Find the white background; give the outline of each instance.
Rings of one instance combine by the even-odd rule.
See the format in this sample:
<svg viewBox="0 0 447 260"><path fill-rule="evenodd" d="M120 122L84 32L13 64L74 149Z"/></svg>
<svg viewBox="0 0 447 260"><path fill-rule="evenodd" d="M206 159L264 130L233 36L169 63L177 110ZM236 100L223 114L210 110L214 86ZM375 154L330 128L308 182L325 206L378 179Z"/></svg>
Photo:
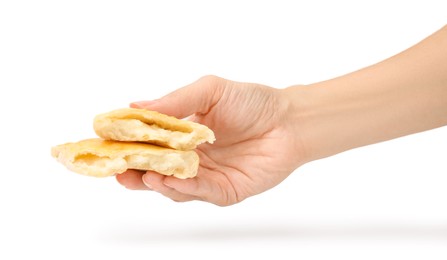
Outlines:
<svg viewBox="0 0 447 260"><path fill-rule="evenodd" d="M131 101L156 98L209 73L234 80L260 83L280 88L295 84L307 84L335 77L377 62L408 48L446 24L445 1L307 1L156 1L33 1L5 0L0 2L0 111L1 115L0 244L0 259L132 259L136 258L187 259L287 259L446 259L447 255L447 141L447 128L442 128L350 151L303 166L276 188L231 207L219 207L201 202L176 203L153 192L129 191L117 184L114 178L99 179L82 176L68 171L50 156L50 147L56 144L93 137L92 120L96 114L128 105Z"/></svg>

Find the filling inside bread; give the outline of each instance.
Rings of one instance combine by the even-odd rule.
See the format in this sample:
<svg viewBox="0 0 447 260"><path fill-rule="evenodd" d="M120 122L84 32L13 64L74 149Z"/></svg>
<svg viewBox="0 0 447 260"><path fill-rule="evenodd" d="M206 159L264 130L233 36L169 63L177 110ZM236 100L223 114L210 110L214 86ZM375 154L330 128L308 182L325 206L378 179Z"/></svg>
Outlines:
<svg viewBox="0 0 447 260"><path fill-rule="evenodd" d="M109 157L103 156L99 156L89 153L85 153L87 154L82 154L75 157L72 163L74 170L81 173L85 173L90 174L94 176L109 176L111 172L114 173L120 173L125 170L127 165L126 161L121 158L115 158L113 159Z"/></svg>
<svg viewBox="0 0 447 260"><path fill-rule="evenodd" d="M162 146L175 147L181 144L189 144L196 141L192 132L186 132L166 129L156 124L148 124L136 119L115 119L112 123L108 125L107 133L109 134L111 139L126 141L145 141L157 144Z"/></svg>
<svg viewBox="0 0 447 260"><path fill-rule="evenodd" d="M123 172L127 169L146 170L152 170L172 174L180 174L183 172L185 165L184 159L178 154L168 154L164 156L136 155L129 155L122 157L112 158L105 156L100 156L89 153L79 155L74 158L73 165L78 168L88 168L88 171L94 172L98 175L110 175L110 172L119 174Z"/></svg>
<svg viewBox="0 0 447 260"><path fill-rule="evenodd" d="M89 166L92 166L105 167L109 164L112 159L108 157L102 157L92 154L88 153L86 154L78 155L74 160L75 163L82 164Z"/></svg>

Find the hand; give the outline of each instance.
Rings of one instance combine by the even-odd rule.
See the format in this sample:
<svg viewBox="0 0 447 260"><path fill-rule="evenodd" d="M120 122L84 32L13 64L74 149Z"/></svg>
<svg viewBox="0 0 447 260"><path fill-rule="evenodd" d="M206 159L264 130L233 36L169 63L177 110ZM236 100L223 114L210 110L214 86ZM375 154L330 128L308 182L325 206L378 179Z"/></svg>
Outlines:
<svg viewBox="0 0 447 260"><path fill-rule="evenodd" d="M234 82L213 76L206 76L193 83L170 94L158 100L132 103L131 107L153 110L180 118L190 117L188 119L206 125L213 130L216 136L216 142L212 144L201 144L196 151L201 159L197 177L184 180L158 174L154 172L142 172L133 170L117 175L118 182L130 189L150 189L158 192L176 201L202 200L223 206L235 204L249 197L267 190L277 185L299 166L304 163L304 153L300 145L299 139L288 120L290 113L290 106L284 92L280 90L256 84Z"/></svg>
<svg viewBox="0 0 447 260"><path fill-rule="evenodd" d="M201 160L198 175L194 178L182 180L150 172L144 173L130 170L117 176L118 182L131 189L152 189L176 201L203 200L219 205L230 205L267 190L278 184L302 164L355 148L447 125L447 47L447 25L440 30L412 48L379 63L346 75L306 86L294 86L280 90L256 84L234 82L212 76L205 77L158 100L133 103L133 107L150 109L180 118L186 118L207 125L215 132L217 140L214 144L201 144L197 150Z"/></svg>

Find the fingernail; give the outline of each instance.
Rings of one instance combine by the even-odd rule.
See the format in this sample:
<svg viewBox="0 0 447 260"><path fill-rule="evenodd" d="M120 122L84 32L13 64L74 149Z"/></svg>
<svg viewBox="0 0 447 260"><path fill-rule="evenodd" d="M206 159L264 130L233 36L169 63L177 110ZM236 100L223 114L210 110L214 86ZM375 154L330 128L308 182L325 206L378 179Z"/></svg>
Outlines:
<svg viewBox="0 0 447 260"><path fill-rule="evenodd" d="M133 102L131 103L131 107L142 108L152 105L158 101L159 100L151 100L149 101L143 101Z"/></svg>
<svg viewBox="0 0 447 260"><path fill-rule="evenodd" d="M143 183L151 190L153 190L153 188L151 184L149 183L148 179L149 178L145 176L147 175L143 175L142 178Z"/></svg>

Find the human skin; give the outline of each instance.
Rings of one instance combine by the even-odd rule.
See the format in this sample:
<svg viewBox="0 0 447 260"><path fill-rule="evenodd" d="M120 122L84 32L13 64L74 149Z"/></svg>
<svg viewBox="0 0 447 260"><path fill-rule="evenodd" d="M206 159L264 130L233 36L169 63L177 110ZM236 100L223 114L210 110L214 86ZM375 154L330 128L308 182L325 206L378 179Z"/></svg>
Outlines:
<svg viewBox="0 0 447 260"><path fill-rule="evenodd" d="M196 150L200 158L198 176L184 180L151 172L130 171L117 175L118 182L130 189L151 189L177 201L200 200L223 206L231 205L276 186L303 164L348 150L447 125L447 25L416 45L382 62L343 76L309 85L299 85L278 89L258 84L236 82L213 76L206 76L157 100L131 103L132 107L153 110L180 118L186 118L206 125L214 131L217 139L214 144L202 144Z"/></svg>

